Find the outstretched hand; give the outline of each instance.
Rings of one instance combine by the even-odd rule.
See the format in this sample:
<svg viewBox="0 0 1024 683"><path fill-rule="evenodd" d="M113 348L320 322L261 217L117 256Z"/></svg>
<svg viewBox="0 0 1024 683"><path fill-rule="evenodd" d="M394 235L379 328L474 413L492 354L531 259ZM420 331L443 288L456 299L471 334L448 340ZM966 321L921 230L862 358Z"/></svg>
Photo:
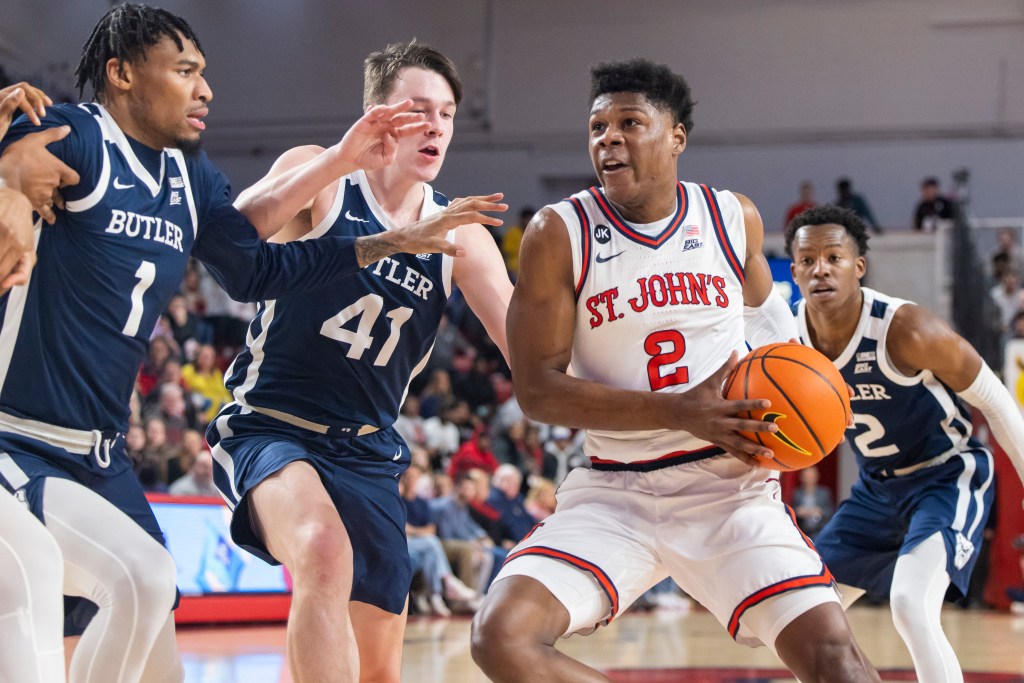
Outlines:
<svg viewBox="0 0 1024 683"><path fill-rule="evenodd" d="M399 139L424 132L430 127L423 114L408 111L414 106L413 100L405 100L391 105L377 105L367 110L364 114L348 131L336 147L341 162L366 170L375 170L386 167L394 161Z"/></svg>
<svg viewBox="0 0 1024 683"><path fill-rule="evenodd" d="M29 134L8 147L0 158L0 176L9 186L25 195L31 203L33 208L48 224L53 224L56 218L52 207L63 208L63 200L57 188L78 184L80 178L76 172L47 150L46 146L67 136L71 129L67 126L60 126Z"/></svg>
<svg viewBox="0 0 1024 683"><path fill-rule="evenodd" d="M10 125L14 112L19 109L26 114L32 123L37 126L41 125L40 117L45 116L45 106L52 105L52 100L41 90L24 82L0 89L0 139L2 139Z"/></svg>
<svg viewBox="0 0 1024 683"><path fill-rule="evenodd" d="M775 424L759 420L739 417L741 414L770 407L770 401L762 399L726 400L723 394L723 386L730 373L738 363L739 354L734 350L726 363L704 381L679 396L687 397L686 422L681 428L700 438L723 448L731 455L752 466L759 464L752 456L770 459L774 457L771 450L739 433L774 433L778 428Z"/></svg>
<svg viewBox="0 0 1024 683"><path fill-rule="evenodd" d="M400 252L414 254L441 253L455 257L464 256L465 250L447 239L448 232L462 225L479 224L498 226L504 221L487 213L507 211L509 205L499 202L503 197L502 192L486 196L471 196L454 200L444 210L397 230L390 230L375 236L359 238L356 243L357 256L361 268L391 254Z"/></svg>

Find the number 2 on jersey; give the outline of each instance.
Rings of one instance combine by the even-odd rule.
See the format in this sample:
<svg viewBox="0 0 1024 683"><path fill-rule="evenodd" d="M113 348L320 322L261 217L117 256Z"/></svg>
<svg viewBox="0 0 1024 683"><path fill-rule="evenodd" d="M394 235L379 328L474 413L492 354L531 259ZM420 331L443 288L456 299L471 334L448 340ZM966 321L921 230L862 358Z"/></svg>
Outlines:
<svg viewBox="0 0 1024 683"><path fill-rule="evenodd" d="M374 325L383 310L383 298L379 295L370 293L364 296L324 322L321 328L320 334L349 345L346 356L354 360L359 360L367 349L373 344L374 338L371 333ZM386 313L391 322L389 335L372 364L382 367L388 363L399 341L401 327L409 320L413 313L413 309L406 307L398 307ZM359 321L354 332L342 326L357 317Z"/></svg>
<svg viewBox="0 0 1024 683"><path fill-rule="evenodd" d="M662 367L673 365L681 360L685 352L685 340L682 334L675 330L664 330L651 333L644 341L644 351L651 356L647 366L649 381L652 392L671 386L688 383L688 366L680 366L670 373L662 375Z"/></svg>
<svg viewBox="0 0 1024 683"><path fill-rule="evenodd" d="M128 336L134 336L138 333L144 309L144 303L143 298L145 293L155 280L156 272L155 264L148 261L142 261L135 274L138 281L131 293L131 309L122 333Z"/></svg>

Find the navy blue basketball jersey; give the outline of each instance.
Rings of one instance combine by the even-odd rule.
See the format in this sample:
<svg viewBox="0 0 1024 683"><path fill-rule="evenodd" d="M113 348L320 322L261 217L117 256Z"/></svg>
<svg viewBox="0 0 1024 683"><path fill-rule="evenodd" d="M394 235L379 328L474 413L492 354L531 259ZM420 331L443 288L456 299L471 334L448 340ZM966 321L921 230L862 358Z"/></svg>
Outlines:
<svg viewBox="0 0 1024 683"><path fill-rule="evenodd" d="M246 350L238 356L228 372L227 386L239 404L319 433L356 434L364 427L388 428L396 418L411 379L425 364L451 289L452 259L442 254L395 254L368 266L333 286L306 294L262 302L249 330ZM374 197L362 170L340 179L334 203L323 221L302 239L315 241L331 235L364 236L396 228ZM436 212L448 204L448 200L425 184L421 218Z"/></svg>
<svg viewBox="0 0 1024 683"><path fill-rule="evenodd" d="M854 424L848 431L847 440L855 454L860 468L867 474L902 475L926 464L936 464L970 448L981 448L981 444L972 437L972 426L968 411L952 390L941 382L928 370L906 377L891 365L885 350L887 333L896 310L909 302L887 296L867 288L862 288L863 307L857 328L847 347L834 363L854 392L851 402ZM800 301L797 308L798 323L802 342L809 345L805 301Z"/></svg>
<svg viewBox="0 0 1024 683"><path fill-rule="evenodd" d="M154 325L181 282L190 252L208 266L212 275L236 300L255 300L323 286L358 271L352 239L320 240L320 245L274 245L261 242L255 229L231 204L229 182L202 152L186 157L177 149L154 150L128 138L101 104L49 106L43 128L69 124L71 133L48 149L80 175L80 183L61 190L66 202L54 225L37 224L37 263L28 284L0 297L0 413L79 430L127 431L131 392ZM25 117L18 119L0 145L0 151L36 129Z"/></svg>

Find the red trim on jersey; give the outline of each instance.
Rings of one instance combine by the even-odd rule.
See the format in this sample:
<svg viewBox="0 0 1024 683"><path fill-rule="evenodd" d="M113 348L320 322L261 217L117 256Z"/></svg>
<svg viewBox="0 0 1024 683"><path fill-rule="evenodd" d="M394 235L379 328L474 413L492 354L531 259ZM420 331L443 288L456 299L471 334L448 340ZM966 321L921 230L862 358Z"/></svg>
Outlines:
<svg viewBox="0 0 1024 683"><path fill-rule="evenodd" d="M702 183L700 187L712 217L718 240L733 272L737 277L741 285L745 282L744 270L730 241L722 219L721 210L714 192Z"/></svg>
<svg viewBox="0 0 1024 683"><path fill-rule="evenodd" d="M618 214L605 197L602 191L596 186L589 188L588 192L593 196L602 212L615 228L625 236L633 241L648 247L658 248L675 234L687 213L688 209L688 196L681 183L677 182L677 206L675 215L661 234L653 238L633 230Z"/></svg>
<svg viewBox="0 0 1024 683"><path fill-rule="evenodd" d="M591 227L589 219L579 199L575 198L569 198L568 200L572 205L576 213L580 224L582 261L581 265L580 276L575 289L575 294L578 300L578 298L586 281L590 269L591 239Z"/></svg>
<svg viewBox="0 0 1024 683"><path fill-rule="evenodd" d="M698 449L690 450L679 450L656 458L645 460L627 462L590 457L591 462L595 464L610 465L644 465L661 461L681 456L696 455L713 450L717 453L723 450L715 445L709 445Z"/></svg>
<svg viewBox="0 0 1024 683"><path fill-rule="evenodd" d="M744 612L759 603L769 598L791 590L812 586L832 586L836 581L827 567L822 561L822 570L820 574L792 578L765 588L749 596L738 605L731 616L728 627L730 635L735 639L739 629L739 620ZM788 504L784 506L793 524L807 545L812 551L816 551L812 541L799 527L794 510Z"/></svg>
<svg viewBox="0 0 1024 683"><path fill-rule="evenodd" d="M539 555L563 561L589 573L593 575L609 599L611 606L611 614L609 621L617 615L619 604L618 592L608 575L600 568L592 563L569 553L544 546L532 546L511 554L504 560L506 564L512 560L525 555Z"/></svg>

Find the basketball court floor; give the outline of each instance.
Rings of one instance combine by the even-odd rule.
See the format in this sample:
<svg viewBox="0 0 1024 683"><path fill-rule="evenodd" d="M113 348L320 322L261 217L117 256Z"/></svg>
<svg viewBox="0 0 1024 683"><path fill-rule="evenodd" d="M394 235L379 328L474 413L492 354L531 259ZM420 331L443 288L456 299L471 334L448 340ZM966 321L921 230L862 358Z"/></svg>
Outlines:
<svg viewBox="0 0 1024 683"><path fill-rule="evenodd" d="M657 611L640 614L626 614L591 637L575 636L562 642L562 650L604 671L618 683L778 683L794 681L765 647L754 650L734 644L710 614L697 606L687 611ZM184 627L178 636L186 669L186 683L290 683L284 653L285 633L282 625L241 628ZM949 605L943 613L943 624L964 668L967 683L1024 683L1024 617L1003 612L963 610ZM412 617L406 632L402 680L411 683L482 683L487 680L472 662L469 650L469 618L447 619ZM907 653L892 624L888 607L853 607L848 616L861 645L887 681L916 681Z"/></svg>

